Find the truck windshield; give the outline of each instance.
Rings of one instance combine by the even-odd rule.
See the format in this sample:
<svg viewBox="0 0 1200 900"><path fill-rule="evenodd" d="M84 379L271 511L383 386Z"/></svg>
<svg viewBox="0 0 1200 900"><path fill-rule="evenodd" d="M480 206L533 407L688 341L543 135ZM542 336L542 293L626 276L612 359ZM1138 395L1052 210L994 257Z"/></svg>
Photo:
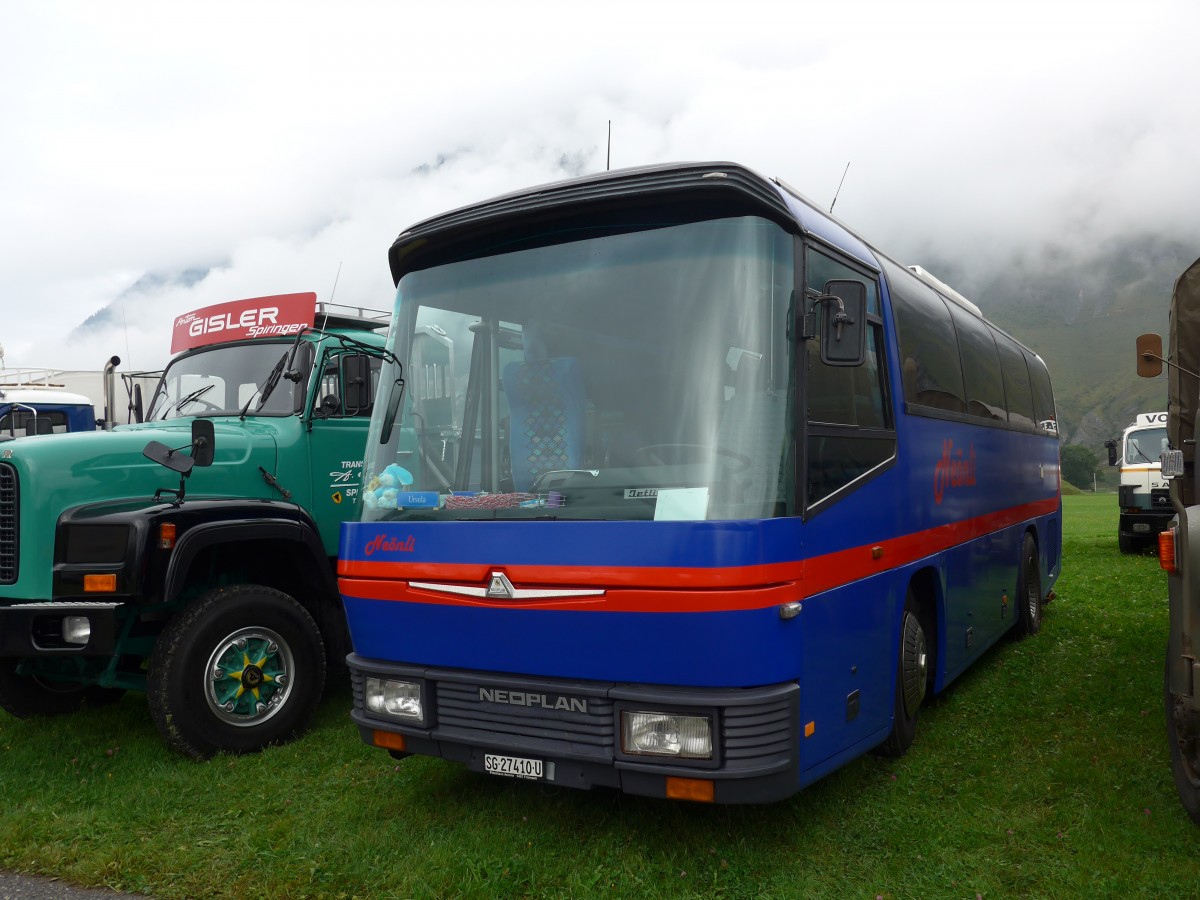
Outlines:
<svg viewBox="0 0 1200 900"><path fill-rule="evenodd" d="M1160 464L1160 454L1167 449L1167 435L1165 427L1156 427L1127 432L1124 454L1124 461L1126 465L1149 464Z"/></svg>
<svg viewBox="0 0 1200 900"><path fill-rule="evenodd" d="M382 427L388 403L379 403L369 442L363 516L369 519L544 518L605 519L746 519L788 514L793 366L787 324L794 279L792 237L776 224L757 217L742 216L680 223L584 229L565 242L562 230L514 249L407 273L400 279L390 342L404 364L405 399L395 427ZM392 385L398 374L385 368L381 381Z"/></svg>
<svg viewBox="0 0 1200 900"><path fill-rule="evenodd" d="M251 401L250 411L254 412L259 400L258 395L281 356L289 352L291 342L256 342L237 345L231 344L205 348L175 357L167 367L145 414L147 421L206 415L237 415ZM290 415L293 411L293 394L290 382L285 381L272 392L259 415Z"/></svg>

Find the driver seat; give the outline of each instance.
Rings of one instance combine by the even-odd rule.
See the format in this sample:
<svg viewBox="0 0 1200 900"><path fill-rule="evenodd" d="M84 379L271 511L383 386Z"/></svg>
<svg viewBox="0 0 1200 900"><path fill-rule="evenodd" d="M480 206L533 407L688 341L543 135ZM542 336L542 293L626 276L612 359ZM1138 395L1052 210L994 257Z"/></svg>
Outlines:
<svg viewBox="0 0 1200 900"><path fill-rule="evenodd" d="M578 360L572 356L508 363L502 373L503 387L508 400L510 415L509 442L514 491L528 492L539 476L548 471L579 468L582 464L585 439L586 399L581 368Z"/></svg>

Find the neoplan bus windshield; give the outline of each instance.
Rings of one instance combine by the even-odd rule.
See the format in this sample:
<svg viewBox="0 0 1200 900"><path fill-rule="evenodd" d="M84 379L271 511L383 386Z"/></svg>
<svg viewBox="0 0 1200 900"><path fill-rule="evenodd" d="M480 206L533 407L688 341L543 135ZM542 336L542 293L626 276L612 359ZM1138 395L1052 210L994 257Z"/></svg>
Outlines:
<svg viewBox="0 0 1200 900"><path fill-rule="evenodd" d="M740 519L786 515L792 361L786 326L793 283L793 238L773 222L750 216L667 225L581 232L579 238L475 258L408 273L397 286L397 328L391 338L398 356L408 361L401 419L381 445L378 422L368 446L365 519L421 518ZM384 370L382 382L393 383L397 373Z"/></svg>

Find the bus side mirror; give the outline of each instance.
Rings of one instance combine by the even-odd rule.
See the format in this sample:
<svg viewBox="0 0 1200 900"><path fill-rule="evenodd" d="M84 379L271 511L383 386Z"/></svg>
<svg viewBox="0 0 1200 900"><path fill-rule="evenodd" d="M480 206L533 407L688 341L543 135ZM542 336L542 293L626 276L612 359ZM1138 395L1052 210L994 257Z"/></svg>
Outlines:
<svg viewBox="0 0 1200 900"><path fill-rule="evenodd" d="M1113 440L1107 440L1104 445L1108 451L1108 466L1114 466L1117 464L1117 455L1116 442Z"/></svg>
<svg viewBox="0 0 1200 900"><path fill-rule="evenodd" d="M1157 334L1149 333L1137 336L1136 343L1137 360L1136 365L1136 372L1139 377L1149 378L1158 376L1162 371L1163 365L1161 337Z"/></svg>
<svg viewBox="0 0 1200 900"><path fill-rule="evenodd" d="M865 362L866 322L866 286L862 282L850 280L833 280L825 284L822 296L814 302L826 305L822 317L822 331L820 353L823 364L834 366L860 366Z"/></svg>

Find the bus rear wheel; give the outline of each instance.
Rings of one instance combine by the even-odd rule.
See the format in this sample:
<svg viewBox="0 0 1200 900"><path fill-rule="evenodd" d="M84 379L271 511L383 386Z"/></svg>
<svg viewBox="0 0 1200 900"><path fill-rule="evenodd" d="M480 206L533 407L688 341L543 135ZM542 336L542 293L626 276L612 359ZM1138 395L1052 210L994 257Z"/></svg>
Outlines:
<svg viewBox="0 0 1200 900"><path fill-rule="evenodd" d="M915 740L918 712L927 694L929 675L929 653L925 629L920 616L920 609L915 596L910 589L907 595L901 624L892 730L878 751L882 756L901 757Z"/></svg>
<svg viewBox="0 0 1200 900"><path fill-rule="evenodd" d="M1017 627L1017 637L1022 638L1037 634L1041 627L1043 606L1041 588L1040 563L1036 544L1031 534L1026 533L1023 539L1018 574L1017 598L1019 619Z"/></svg>
<svg viewBox="0 0 1200 900"><path fill-rule="evenodd" d="M147 676L147 698L154 723L169 746L185 755L204 760L220 752L236 754L252 752L290 740L306 730L325 686L325 655L320 631L309 612L289 595L262 585L245 584L212 590L174 616L156 641Z"/></svg>

